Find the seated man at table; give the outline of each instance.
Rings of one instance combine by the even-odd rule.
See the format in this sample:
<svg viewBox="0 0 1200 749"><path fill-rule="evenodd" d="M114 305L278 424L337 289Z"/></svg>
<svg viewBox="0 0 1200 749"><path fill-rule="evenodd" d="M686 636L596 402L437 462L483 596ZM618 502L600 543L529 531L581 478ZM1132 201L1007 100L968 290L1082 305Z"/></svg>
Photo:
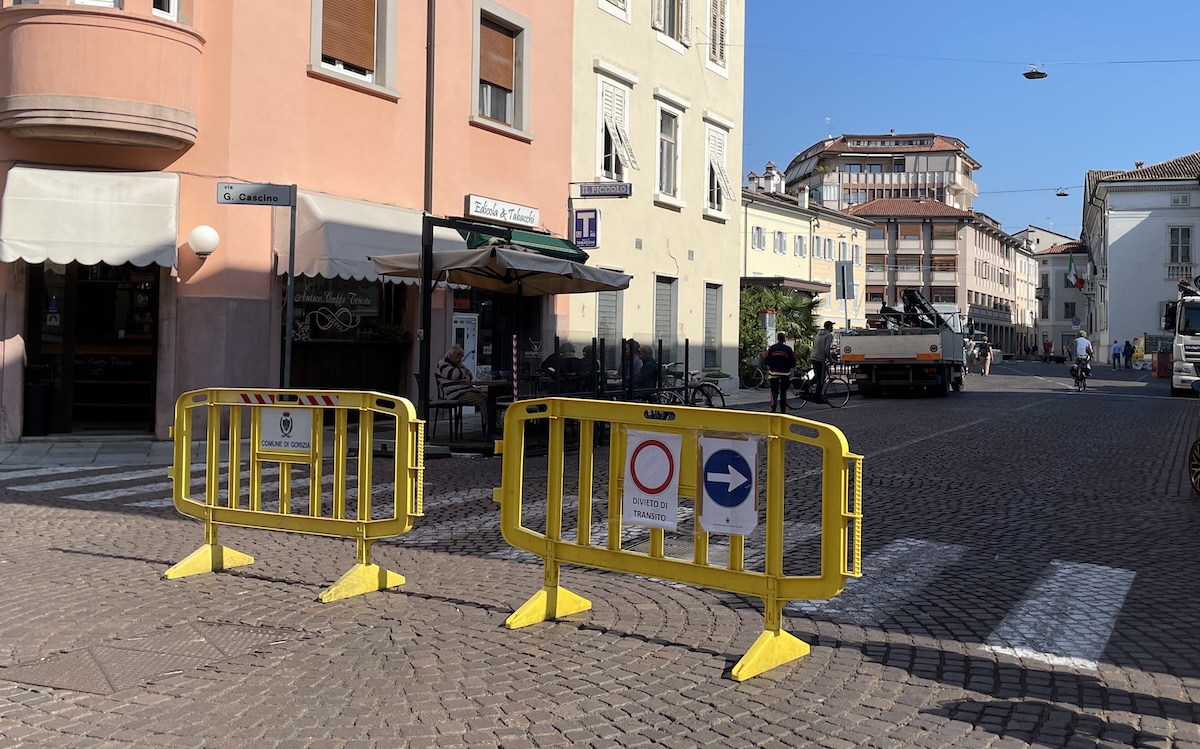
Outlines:
<svg viewBox="0 0 1200 749"><path fill-rule="evenodd" d="M659 364L654 360L651 346L642 344L637 351L637 356L641 364L639 368L633 377L633 386L635 390L656 389L659 385Z"/></svg>
<svg viewBox="0 0 1200 749"><path fill-rule="evenodd" d="M601 365L599 359L595 354L591 344L583 346L581 362L581 390L588 393L594 393L599 383L604 381Z"/></svg>
<svg viewBox="0 0 1200 749"><path fill-rule="evenodd" d="M582 373L580 366L581 360L575 357L575 351L573 345L569 342L563 342L556 353L549 355L538 368L546 381L546 390L551 393L560 392L574 392L579 386L579 380Z"/></svg>
<svg viewBox="0 0 1200 749"><path fill-rule="evenodd" d="M441 387L443 395L448 399L479 408L482 421L487 422L487 397L484 389L474 385L470 370L462 364L464 353L462 346L451 346L437 368L437 373L442 381ZM488 425L484 423L484 433L487 434Z"/></svg>

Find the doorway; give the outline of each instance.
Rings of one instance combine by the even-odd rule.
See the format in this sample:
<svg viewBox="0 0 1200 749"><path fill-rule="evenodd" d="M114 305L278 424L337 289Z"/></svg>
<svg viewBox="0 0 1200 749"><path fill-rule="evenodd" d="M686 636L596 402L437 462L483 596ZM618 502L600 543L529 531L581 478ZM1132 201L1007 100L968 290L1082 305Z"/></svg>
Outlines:
<svg viewBox="0 0 1200 749"><path fill-rule="evenodd" d="M30 268L27 299L27 357L24 435L153 432L159 297L158 266L56 264L48 261Z"/></svg>

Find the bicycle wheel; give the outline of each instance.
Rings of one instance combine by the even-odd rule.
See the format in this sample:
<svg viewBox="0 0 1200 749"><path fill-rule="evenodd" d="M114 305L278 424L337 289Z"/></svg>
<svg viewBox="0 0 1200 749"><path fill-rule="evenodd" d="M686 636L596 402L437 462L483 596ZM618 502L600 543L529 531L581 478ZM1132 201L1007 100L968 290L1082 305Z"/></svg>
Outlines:
<svg viewBox="0 0 1200 749"><path fill-rule="evenodd" d="M725 408L725 403L724 396L716 385L711 383L702 383L691 390L691 405L713 408Z"/></svg>
<svg viewBox="0 0 1200 749"><path fill-rule="evenodd" d="M657 394L656 401L660 404L664 405L677 406L685 405L684 399L678 391L663 389Z"/></svg>
<svg viewBox="0 0 1200 749"><path fill-rule="evenodd" d="M759 368L756 367L752 368L747 368L743 374L742 379L742 387L750 389L756 389L761 388L765 381L765 377L763 371Z"/></svg>
<svg viewBox="0 0 1200 749"><path fill-rule="evenodd" d="M789 411L797 411L804 408L811 396L811 389L807 380L801 385L797 385L797 378L789 379L789 387L787 405Z"/></svg>
<svg viewBox="0 0 1200 749"><path fill-rule="evenodd" d="M826 402L833 408L839 408L845 406L849 399L849 385L848 381L838 375L827 380L823 388L823 395Z"/></svg>

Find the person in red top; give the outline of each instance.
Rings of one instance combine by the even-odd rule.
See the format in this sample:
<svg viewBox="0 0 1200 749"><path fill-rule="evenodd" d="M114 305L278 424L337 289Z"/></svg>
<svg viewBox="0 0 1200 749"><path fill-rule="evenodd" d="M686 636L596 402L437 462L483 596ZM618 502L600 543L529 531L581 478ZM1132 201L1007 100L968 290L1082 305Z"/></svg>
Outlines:
<svg viewBox="0 0 1200 749"><path fill-rule="evenodd" d="M768 373L771 393L771 411L775 412L778 405L778 413L786 413L787 409L786 397L791 375L797 363L797 359L793 350L786 342L786 333L777 333L777 342L768 348L763 358L763 364Z"/></svg>
<svg viewBox="0 0 1200 749"><path fill-rule="evenodd" d="M1043 363L1049 363L1051 358L1052 344L1048 337L1044 337L1042 342L1043 350Z"/></svg>

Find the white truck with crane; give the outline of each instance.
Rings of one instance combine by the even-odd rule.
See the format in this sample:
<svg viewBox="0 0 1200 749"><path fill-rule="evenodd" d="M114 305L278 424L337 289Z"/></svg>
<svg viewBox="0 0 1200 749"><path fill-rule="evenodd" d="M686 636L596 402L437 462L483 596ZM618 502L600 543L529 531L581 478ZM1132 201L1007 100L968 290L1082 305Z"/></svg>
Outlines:
<svg viewBox="0 0 1200 749"><path fill-rule="evenodd" d="M1200 292L1197 288L1198 276L1195 282L1180 278L1177 285L1177 300L1166 303L1162 326L1163 330L1174 333L1171 349L1171 396L1188 396L1193 390L1193 383L1200 381L1200 375L1197 371L1200 366Z"/></svg>
<svg viewBox="0 0 1200 749"><path fill-rule="evenodd" d="M943 397L963 388L965 373L965 343L960 311L954 305L931 304L916 289L904 289L901 309L883 305L878 315L868 315L868 328L843 331L840 340L840 358L843 364L852 368L859 392L865 397L878 395L885 391L922 389Z"/></svg>

